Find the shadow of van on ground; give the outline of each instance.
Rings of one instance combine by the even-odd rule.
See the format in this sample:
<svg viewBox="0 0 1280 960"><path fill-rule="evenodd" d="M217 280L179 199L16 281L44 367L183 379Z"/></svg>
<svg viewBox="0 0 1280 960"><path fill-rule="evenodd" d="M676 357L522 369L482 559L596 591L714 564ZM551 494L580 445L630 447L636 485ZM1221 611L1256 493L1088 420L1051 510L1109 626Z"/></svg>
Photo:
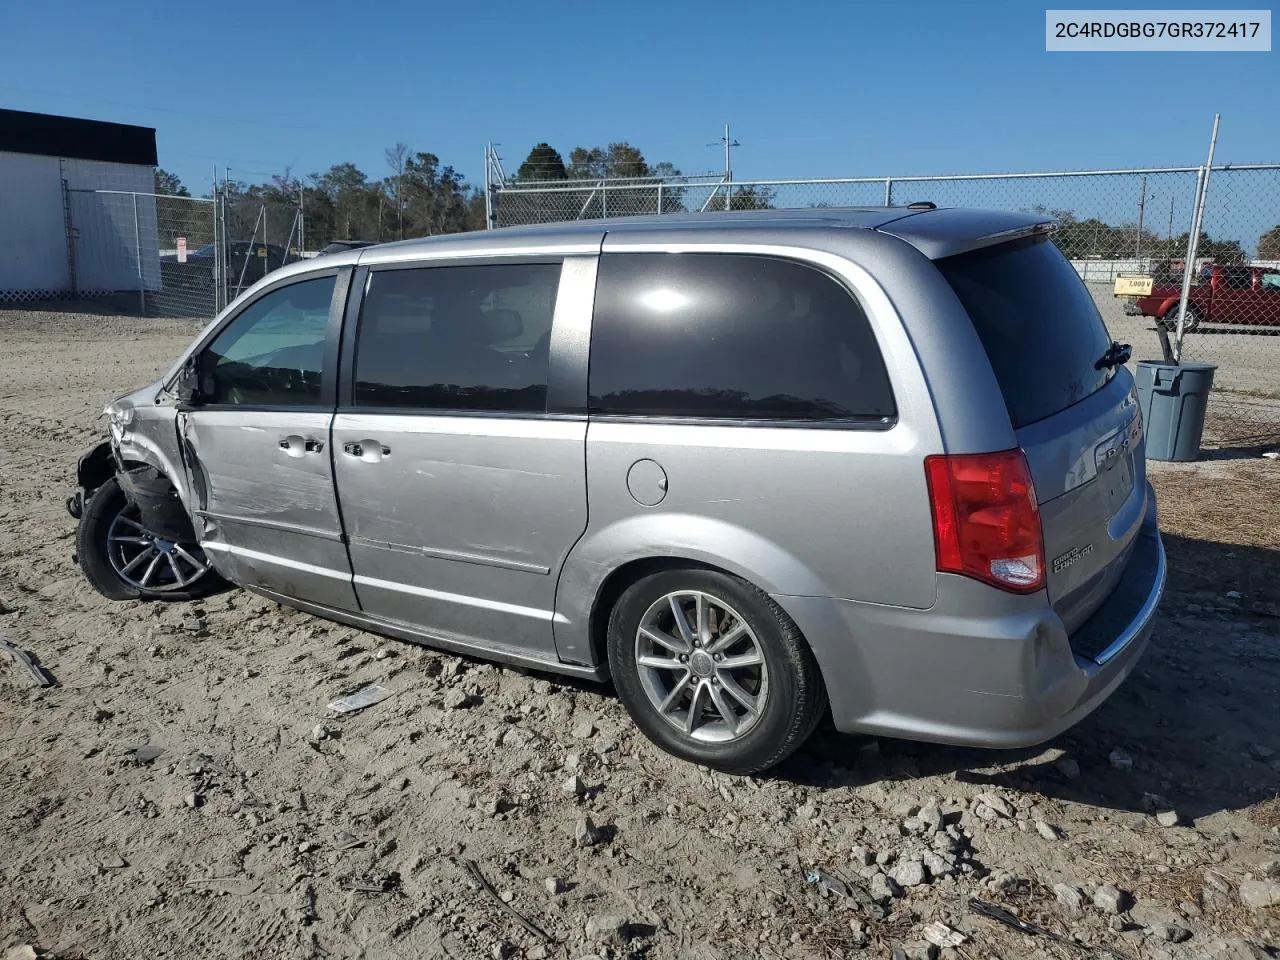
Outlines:
<svg viewBox="0 0 1280 960"><path fill-rule="evenodd" d="M950 776L959 781L1000 786L1108 809L1142 811L1144 794L1157 794L1171 801L1186 822L1218 812L1245 809L1280 793L1280 618L1255 612L1274 602L1269 593L1280 589L1280 551L1165 535L1171 575L1151 644L1135 671L1107 702L1075 727L1046 744L1018 751L996 751L840 735L827 723L800 752L772 775L815 787L853 786L878 781L888 784L929 776ZM1226 582L1257 585L1236 599L1206 586ZM1078 762L1080 775L1069 779L1055 765L1063 751ZM1117 748L1133 758L1131 770L1115 770L1107 758Z"/></svg>

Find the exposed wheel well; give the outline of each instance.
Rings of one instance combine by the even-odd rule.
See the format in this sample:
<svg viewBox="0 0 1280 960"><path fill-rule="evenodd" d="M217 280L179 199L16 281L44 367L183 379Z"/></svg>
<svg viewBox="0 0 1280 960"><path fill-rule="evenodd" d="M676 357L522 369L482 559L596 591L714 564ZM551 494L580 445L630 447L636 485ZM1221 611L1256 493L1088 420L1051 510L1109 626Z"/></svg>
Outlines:
<svg viewBox="0 0 1280 960"><path fill-rule="evenodd" d="M665 570L687 568L710 570L728 574L729 572L714 566L685 558L671 557L648 557L626 563L610 573L597 592L592 608L589 623L591 649L596 664L608 670L607 639L608 624L612 610L625 590L642 578Z"/></svg>

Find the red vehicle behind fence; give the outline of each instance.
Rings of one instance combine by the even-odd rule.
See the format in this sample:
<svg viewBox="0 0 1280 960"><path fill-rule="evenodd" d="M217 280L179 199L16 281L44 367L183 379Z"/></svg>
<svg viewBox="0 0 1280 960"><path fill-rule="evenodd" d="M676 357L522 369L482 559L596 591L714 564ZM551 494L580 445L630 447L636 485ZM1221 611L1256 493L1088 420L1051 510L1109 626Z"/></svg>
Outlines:
<svg viewBox="0 0 1280 960"><path fill-rule="evenodd" d="M1191 332L1203 324L1228 324L1258 326L1280 326L1280 267L1266 267L1239 265L1210 265L1205 268L1198 282L1191 286L1188 298L1184 329ZM1171 328L1176 325L1181 288L1181 282L1167 279L1162 282L1154 282L1148 294L1127 300L1124 306L1125 313L1132 316L1149 316Z"/></svg>

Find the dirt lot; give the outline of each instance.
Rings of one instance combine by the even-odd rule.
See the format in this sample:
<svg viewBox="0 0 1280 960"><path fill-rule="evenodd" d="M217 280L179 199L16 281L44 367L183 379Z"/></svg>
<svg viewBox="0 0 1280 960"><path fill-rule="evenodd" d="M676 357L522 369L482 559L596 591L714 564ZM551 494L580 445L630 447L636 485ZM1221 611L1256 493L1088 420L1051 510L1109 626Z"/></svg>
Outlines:
<svg viewBox="0 0 1280 960"><path fill-rule="evenodd" d="M0 654L0 951L61 957L823 958L930 954L919 942L928 923L942 922L966 939L942 955L967 959L1043 957L1240 958L1276 955L1280 932L1280 864L1280 463L1248 456L1156 470L1173 579L1150 652L1135 676L1096 714L1043 750L998 754L840 736L828 729L770 778L728 777L670 760L633 732L609 690L562 683L398 643L291 612L236 590L194 605L110 604L88 589L72 560L74 524L63 507L75 454L98 436L105 400L152 378L195 332L190 323L0 311L0 635L36 653L59 683L41 691ZM343 720L325 715L331 698L375 681L397 691L393 698ZM973 912L975 897L1076 942L1016 931ZM805 870L819 868L847 883L851 898L806 882ZM496 895L468 881L465 860L474 861Z"/></svg>

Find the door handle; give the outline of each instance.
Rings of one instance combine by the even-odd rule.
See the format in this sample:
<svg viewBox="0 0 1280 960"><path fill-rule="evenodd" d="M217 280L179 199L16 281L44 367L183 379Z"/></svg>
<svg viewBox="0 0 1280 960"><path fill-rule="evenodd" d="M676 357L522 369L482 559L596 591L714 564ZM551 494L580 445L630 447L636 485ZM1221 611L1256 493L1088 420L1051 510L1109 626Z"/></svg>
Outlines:
<svg viewBox="0 0 1280 960"><path fill-rule="evenodd" d="M290 435L279 439L278 444L279 448L291 457L300 457L306 454L318 454L324 449L324 442L314 437L304 437L296 435Z"/></svg>
<svg viewBox="0 0 1280 960"><path fill-rule="evenodd" d="M360 441L350 441L343 444L343 452L348 456L359 459L365 462L374 463L378 462L391 454L391 448L377 441L367 439Z"/></svg>

